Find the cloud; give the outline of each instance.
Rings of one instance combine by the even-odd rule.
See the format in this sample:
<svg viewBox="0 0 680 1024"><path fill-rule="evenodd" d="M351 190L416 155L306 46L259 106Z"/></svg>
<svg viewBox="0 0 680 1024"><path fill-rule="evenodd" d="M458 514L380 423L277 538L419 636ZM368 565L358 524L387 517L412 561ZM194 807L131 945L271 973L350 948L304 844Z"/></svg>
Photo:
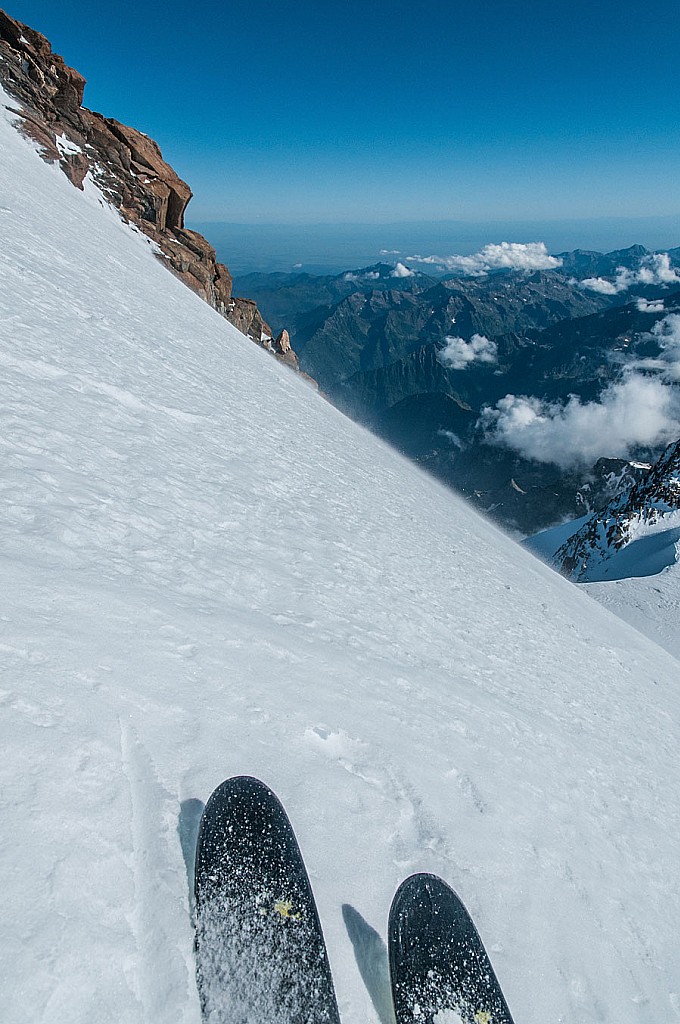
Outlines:
<svg viewBox="0 0 680 1024"><path fill-rule="evenodd" d="M662 319L656 322L650 331L638 335L638 340L645 342L653 341L660 349L658 355L641 358L631 358L626 367L627 373L652 371L663 380L667 382L680 382L680 313L670 313ZM659 306L663 311L663 303L652 302L648 306ZM639 309L644 299L637 299Z"/></svg>
<svg viewBox="0 0 680 1024"><path fill-rule="evenodd" d="M453 432L445 429L439 429L436 434L442 437L449 441L454 446L461 450L463 450L465 446L460 437Z"/></svg>
<svg viewBox="0 0 680 1024"><path fill-rule="evenodd" d="M617 287L615 283L609 281L603 278L587 278L578 283L578 287L582 289L593 291L603 294L612 295L617 294L621 289Z"/></svg>
<svg viewBox="0 0 680 1024"><path fill-rule="evenodd" d="M391 277L400 278L404 278L414 276L415 272L407 267L401 262L397 262L393 270L390 275Z"/></svg>
<svg viewBox="0 0 680 1024"><path fill-rule="evenodd" d="M450 369L459 370L466 369L472 362L493 363L497 362L497 344L484 336L475 333L469 342L460 337L447 336L445 340L446 344L437 354L437 358L442 365Z"/></svg>
<svg viewBox="0 0 680 1024"><path fill-rule="evenodd" d="M380 274L377 270L364 273L358 273L348 272L343 275L343 280L349 282L353 282L377 280L380 278Z"/></svg>
<svg viewBox="0 0 680 1024"><path fill-rule="evenodd" d="M402 251L393 249L392 250L386 249L381 249L378 254L382 256L393 255L400 255Z"/></svg>
<svg viewBox="0 0 680 1024"><path fill-rule="evenodd" d="M650 333L660 346L661 350L657 368L661 370L662 374L667 380L680 381L680 314L672 313L656 323Z"/></svg>
<svg viewBox="0 0 680 1024"><path fill-rule="evenodd" d="M621 380L608 386L596 401L584 402L576 395L571 395L566 402L550 402L534 397L508 394L493 407L484 407L478 424L486 433L488 442L506 445L526 458L556 464L564 470L589 466L602 456L628 458L636 448L670 443L680 436L680 313L670 313L637 338L640 342L656 342L660 351L656 357L630 360Z"/></svg>
<svg viewBox="0 0 680 1024"><path fill-rule="evenodd" d="M617 282L624 283L629 281L633 284L659 285L668 284L680 284L680 275L677 270L670 265L670 257L668 253L655 253L641 259L638 271L621 270L617 275Z"/></svg>
<svg viewBox="0 0 680 1024"><path fill-rule="evenodd" d="M606 294L615 294L628 290L636 285L665 285L680 284L680 274L670 263L670 257L668 253L655 253L641 258L637 270L619 267L613 282L601 277L583 279L578 287Z"/></svg>
<svg viewBox="0 0 680 1024"><path fill-rule="evenodd" d="M488 407L483 411L481 423L487 430L487 438L493 442L507 445L526 458L548 463L555 463L564 470L590 466L601 456L628 458L635 447L667 443L680 436L680 391L656 378L633 373L621 382L608 387L597 402L584 403L573 394L566 403L549 403L536 398L508 395L497 403L495 410Z"/></svg>
<svg viewBox="0 0 680 1024"><path fill-rule="evenodd" d="M455 255L444 257L434 256L413 256L405 258L410 262L435 265L463 276L480 277L492 271L505 269L530 271L556 268L562 265L562 259L550 255L544 242L519 243L515 242L489 243L475 254L465 256Z"/></svg>
<svg viewBox="0 0 680 1024"><path fill-rule="evenodd" d="M663 312L664 308L663 300L655 300L649 301L642 297L636 299L637 308L639 312L643 312L654 313Z"/></svg>

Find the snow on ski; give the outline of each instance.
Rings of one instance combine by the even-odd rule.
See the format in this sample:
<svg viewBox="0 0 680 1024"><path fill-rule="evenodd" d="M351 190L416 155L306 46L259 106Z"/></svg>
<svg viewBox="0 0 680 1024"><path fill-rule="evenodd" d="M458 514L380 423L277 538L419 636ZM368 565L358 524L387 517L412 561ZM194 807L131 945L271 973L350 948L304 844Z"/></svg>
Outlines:
<svg viewBox="0 0 680 1024"><path fill-rule="evenodd" d="M289 820L278 798L259 780L244 775L224 781L212 794L201 817L195 867L197 981L205 1021L214 1024L340 1024L324 940L316 906L300 850Z"/></svg>

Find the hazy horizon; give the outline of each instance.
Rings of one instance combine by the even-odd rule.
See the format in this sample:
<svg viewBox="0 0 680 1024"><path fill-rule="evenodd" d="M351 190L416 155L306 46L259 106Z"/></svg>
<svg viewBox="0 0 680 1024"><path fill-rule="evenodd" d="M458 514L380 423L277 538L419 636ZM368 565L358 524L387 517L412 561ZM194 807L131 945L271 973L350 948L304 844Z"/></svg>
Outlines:
<svg viewBox="0 0 680 1024"><path fill-rule="evenodd" d="M189 221L188 226L200 231L216 249L219 257L237 277L252 272L282 272L337 273L373 264L379 261L394 262L416 255L448 257L454 254L465 255L479 251L484 245L504 242L544 242L549 252L556 253L580 248L606 252L640 243L652 251L680 247L680 219L679 215L670 217L576 219L570 220L473 222L469 221L399 221L387 223L244 223L224 221Z"/></svg>
<svg viewBox="0 0 680 1024"><path fill-rule="evenodd" d="M83 0L10 0L7 13L46 35L58 53L87 79L84 104L147 133L195 194L189 212L195 222L288 222L437 220L496 221L672 216L678 207L680 77L677 73L680 31L676 5L660 0L619 0L615 9L581 0L474 5L457 0L433 0L425 8L408 0L394 0L388 9L354 0L338 5L299 0L277 5L268 0L234 0L228 5L208 3L188 12L177 0L168 0L139 44L144 12L107 0L95 6Z"/></svg>

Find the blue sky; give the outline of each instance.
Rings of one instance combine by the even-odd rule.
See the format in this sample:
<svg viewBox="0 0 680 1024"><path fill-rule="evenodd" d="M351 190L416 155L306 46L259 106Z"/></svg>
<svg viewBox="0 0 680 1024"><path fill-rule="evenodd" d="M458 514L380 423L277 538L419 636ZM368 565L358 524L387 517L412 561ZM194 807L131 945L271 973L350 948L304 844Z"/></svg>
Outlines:
<svg viewBox="0 0 680 1024"><path fill-rule="evenodd" d="M375 222L457 219L478 221L674 215L680 213L680 11L676 0L664 3L507 0L409 2L394 0L388 5L318 0L237 0L197 3L59 0L15 0L6 11L47 35L56 50L88 78L85 104L148 132L194 191L192 219L249 222Z"/></svg>

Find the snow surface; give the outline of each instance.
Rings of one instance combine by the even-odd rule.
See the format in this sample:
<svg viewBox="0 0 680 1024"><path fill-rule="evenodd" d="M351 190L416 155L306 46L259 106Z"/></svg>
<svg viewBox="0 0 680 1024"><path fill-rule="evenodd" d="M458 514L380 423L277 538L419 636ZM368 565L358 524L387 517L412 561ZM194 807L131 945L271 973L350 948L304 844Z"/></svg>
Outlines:
<svg viewBox="0 0 680 1024"><path fill-rule="evenodd" d="M520 544L541 559L549 564L551 560L560 547L584 525L591 519L591 512L577 519L569 520L533 535L523 539Z"/></svg>
<svg viewBox="0 0 680 1024"><path fill-rule="evenodd" d="M677 563L680 549L680 511L665 516L655 523L641 524L634 530L632 539L617 551L603 552L600 562L593 557L593 566L589 568L584 582L600 582L620 580L635 577L646 577L658 574Z"/></svg>
<svg viewBox="0 0 680 1024"><path fill-rule="evenodd" d="M0 106L0 357L3 374L0 550L2 686L0 1003L4 1024L198 1023L187 874L201 801L229 774L255 773L281 795L297 831L320 907L344 1024L389 1023L384 944L387 910L397 884L413 870L436 871L460 892L478 924L517 1022L666 1023L680 1018L678 959L680 788L678 663L495 530L453 495L342 415L193 295L160 264L143 237L124 226L88 182L83 195L10 126L10 117Z"/></svg>
<svg viewBox="0 0 680 1024"><path fill-rule="evenodd" d="M657 575L606 582L582 584L583 589L600 603L656 642L680 660L680 564L675 564L665 569Z"/></svg>
<svg viewBox="0 0 680 1024"><path fill-rule="evenodd" d="M680 659L680 514L674 512L661 515L656 520L647 523L636 521L630 524L631 540L618 551L603 542L603 551L594 553L588 569L589 581L576 584L612 612ZM550 565L558 551L591 517L585 516L549 529L524 540L521 545Z"/></svg>

